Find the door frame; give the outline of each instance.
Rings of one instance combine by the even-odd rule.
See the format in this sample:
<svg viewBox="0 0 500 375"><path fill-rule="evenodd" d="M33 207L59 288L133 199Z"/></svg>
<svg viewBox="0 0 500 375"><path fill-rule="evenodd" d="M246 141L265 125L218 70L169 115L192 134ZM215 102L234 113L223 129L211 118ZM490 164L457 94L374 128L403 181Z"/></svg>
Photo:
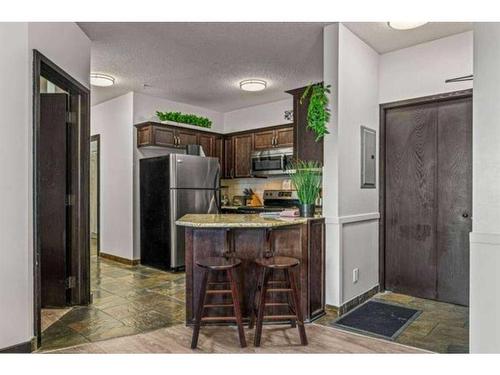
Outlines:
<svg viewBox="0 0 500 375"><path fill-rule="evenodd" d="M90 148L90 90L84 86L36 49L33 49L33 155L33 261L34 334L38 347L41 343L41 282L40 259L40 203L39 199L40 177L38 165L39 161L37 155L40 151L40 76L44 77L69 93L70 97L70 106L79 104L80 112L79 118L69 118L75 128L71 144L74 154L71 163L70 173L71 183L70 187L71 191L70 203L73 208L70 215L70 223L68 230L71 234L71 253L69 259L70 273L76 277L76 287L71 289L70 298L70 305L87 305L90 301L90 248L89 215L89 170L90 162L89 158Z"/></svg>
<svg viewBox="0 0 500 375"><path fill-rule="evenodd" d="M379 224L379 285L380 291L385 291L385 232L386 182L385 166L386 148L386 123L385 119L387 110L409 106L443 102L446 101L472 97L473 93L472 89L462 90L416 98L380 104L379 107L379 193L379 211L380 215Z"/></svg>
<svg viewBox="0 0 500 375"><path fill-rule="evenodd" d="M97 147L96 174L96 185L97 183L96 199L97 213L96 211L97 239L97 257L100 253L101 243L101 231L100 222L101 224L100 215L100 207L101 209L100 200L100 173L101 169L100 164L101 142L100 134L91 135L90 142L96 142ZM90 194L90 189L89 192Z"/></svg>

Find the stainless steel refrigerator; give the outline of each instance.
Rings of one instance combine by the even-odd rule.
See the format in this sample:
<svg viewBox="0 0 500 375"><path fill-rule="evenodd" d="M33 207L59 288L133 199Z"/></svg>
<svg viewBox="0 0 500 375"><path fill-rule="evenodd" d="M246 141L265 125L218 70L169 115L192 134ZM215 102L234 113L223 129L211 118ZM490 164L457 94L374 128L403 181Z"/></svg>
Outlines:
<svg viewBox="0 0 500 375"><path fill-rule="evenodd" d="M141 238L141 263L146 265L165 270L178 270L183 268L185 264L184 255L184 228L175 226L176 220L186 214L192 213L207 214L219 213L220 203L220 166L217 158L180 154L171 154L166 156L143 159L140 160L140 196Z"/></svg>

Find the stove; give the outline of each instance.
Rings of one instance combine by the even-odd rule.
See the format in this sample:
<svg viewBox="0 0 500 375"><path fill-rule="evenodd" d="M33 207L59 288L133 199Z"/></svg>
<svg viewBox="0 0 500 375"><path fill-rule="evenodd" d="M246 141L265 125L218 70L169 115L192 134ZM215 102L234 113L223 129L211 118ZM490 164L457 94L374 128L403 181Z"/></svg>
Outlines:
<svg viewBox="0 0 500 375"><path fill-rule="evenodd" d="M299 202L296 191L286 190L265 190L263 196L263 206L240 206L236 208L230 210L222 208L225 211L230 211L234 213L241 213L248 214L252 213L271 212L280 212L284 210L284 209L295 208L298 206Z"/></svg>

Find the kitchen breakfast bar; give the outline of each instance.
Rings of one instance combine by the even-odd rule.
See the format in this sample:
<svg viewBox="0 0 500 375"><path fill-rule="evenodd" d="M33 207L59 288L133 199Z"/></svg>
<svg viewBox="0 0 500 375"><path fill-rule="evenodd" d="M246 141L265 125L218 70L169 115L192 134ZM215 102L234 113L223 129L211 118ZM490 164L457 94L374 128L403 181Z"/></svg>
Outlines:
<svg viewBox="0 0 500 375"><path fill-rule="evenodd" d="M301 263L291 269L291 277L296 283L298 297L304 321L310 322L324 314L325 296L325 223L323 218L272 218L262 217L257 214L188 214L176 221L176 225L185 227L186 302L186 323L191 326L195 321L195 315L198 309L201 288L204 272L197 262L214 257L236 258L242 261L233 273L239 293L239 303L243 320L248 321L254 311L254 299L261 271L255 260L273 257L294 257ZM213 292L210 296L210 307L203 315L209 318L231 315L227 297L222 293ZM276 293L271 289L268 294L268 299L273 302L266 305L266 315L287 316L286 307L290 306L290 299L282 293ZM222 291L226 279L222 275L214 274L208 281L216 290L219 283ZM274 270L274 280L285 281L289 276L286 271L280 274L280 270Z"/></svg>

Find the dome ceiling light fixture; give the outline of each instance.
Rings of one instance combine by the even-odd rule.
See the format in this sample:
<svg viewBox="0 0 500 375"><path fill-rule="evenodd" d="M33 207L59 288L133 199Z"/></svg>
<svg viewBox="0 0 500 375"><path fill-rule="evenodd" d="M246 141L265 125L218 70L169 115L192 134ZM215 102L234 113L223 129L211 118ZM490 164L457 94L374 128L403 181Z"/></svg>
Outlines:
<svg viewBox="0 0 500 375"><path fill-rule="evenodd" d="M263 80L257 79L248 79L241 81L239 84L241 90L254 92L256 91L260 91L264 90L267 86L267 82Z"/></svg>
<svg viewBox="0 0 500 375"><path fill-rule="evenodd" d="M388 26L392 29L397 30L409 30L417 28L424 25L428 23L429 22L387 22Z"/></svg>
<svg viewBox="0 0 500 375"><path fill-rule="evenodd" d="M115 82L115 78L109 75L97 73L91 73L90 76L90 84L93 86L103 87L107 87L112 86Z"/></svg>

